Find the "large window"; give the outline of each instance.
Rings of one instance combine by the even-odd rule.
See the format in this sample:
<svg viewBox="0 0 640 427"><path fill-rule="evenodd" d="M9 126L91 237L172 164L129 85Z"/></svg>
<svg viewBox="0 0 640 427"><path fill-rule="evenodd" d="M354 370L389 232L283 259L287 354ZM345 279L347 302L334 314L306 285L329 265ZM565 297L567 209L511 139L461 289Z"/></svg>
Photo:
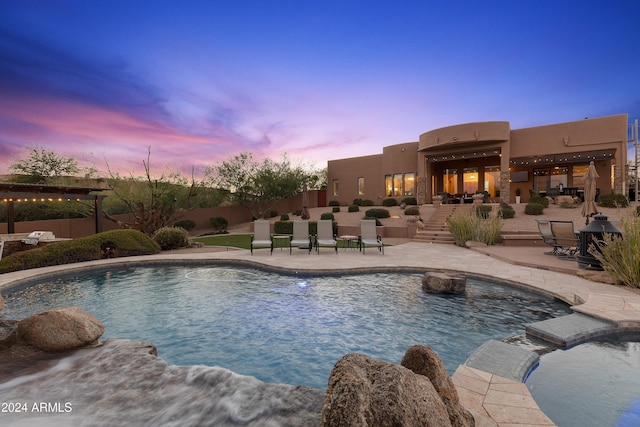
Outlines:
<svg viewBox="0 0 640 427"><path fill-rule="evenodd" d="M357 182L358 194L359 195L364 195L365 191L364 190L364 177L359 177Z"/></svg>
<svg viewBox="0 0 640 427"><path fill-rule="evenodd" d="M500 166L485 166L484 171L484 182L483 191L487 191L490 196L499 196L499 192L500 170Z"/></svg>
<svg viewBox="0 0 640 427"><path fill-rule="evenodd" d="M463 192L470 194L475 194L478 189L478 167L471 167L469 168L463 168Z"/></svg>
<svg viewBox="0 0 640 427"><path fill-rule="evenodd" d="M563 187L567 187L568 171L568 167L564 167L556 166L551 171L550 188L558 188L561 184Z"/></svg>
<svg viewBox="0 0 640 427"><path fill-rule="evenodd" d="M533 173L534 177L534 187L533 191L536 193L545 192L550 188L550 169L534 169Z"/></svg>
<svg viewBox="0 0 640 427"><path fill-rule="evenodd" d="M582 188L584 187L584 178L588 169L588 165L573 165L572 170L572 186Z"/></svg>
<svg viewBox="0 0 640 427"><path fill-rule="evenodd" d="M411 196L415 194L415 173L399 173L391 175L385 175L385 193L386 197L394 197Z"/></svg>
<svg viewBox="0 0 640 427"><path fill-rule="evenodd" d="M334 196L338 196L339 192L339 180L335 179L332 182L333 194Z"/></svg>
<svg viewBox="0 0 640 427"><path fill-rule="evenodd" d="M444 180L443 187L444 192L452 194L458 194L457 185L457 169L445 169L444 176L443 175Z"/></svg>

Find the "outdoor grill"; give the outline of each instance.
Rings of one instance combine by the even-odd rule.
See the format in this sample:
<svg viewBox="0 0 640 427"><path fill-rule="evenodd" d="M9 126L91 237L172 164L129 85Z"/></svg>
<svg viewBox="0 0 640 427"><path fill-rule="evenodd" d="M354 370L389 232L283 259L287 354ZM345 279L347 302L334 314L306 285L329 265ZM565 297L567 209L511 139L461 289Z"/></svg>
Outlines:
<svg viewBox="0 0 640 427"><path fill-rule="evenodd" d="M26 244L37 246L40 241L51 241L55 240L55 235L50 231L33 231L28 235L26 239L22 239L21 241Z"/></svg>
<svg viewBox="0 0 640 427"><path fill-rule="evenodd" d="M599 250L597 246L594 242L603 240L604 234L610 234L622 237L621 231L608 221L608 217L602 214L598 214L593 217L593 221L584 228L579 231L579 253L576 257L580 268L599 270L603 270L601 262L597 259L588 251L591 246L595 250Z"/></svg>

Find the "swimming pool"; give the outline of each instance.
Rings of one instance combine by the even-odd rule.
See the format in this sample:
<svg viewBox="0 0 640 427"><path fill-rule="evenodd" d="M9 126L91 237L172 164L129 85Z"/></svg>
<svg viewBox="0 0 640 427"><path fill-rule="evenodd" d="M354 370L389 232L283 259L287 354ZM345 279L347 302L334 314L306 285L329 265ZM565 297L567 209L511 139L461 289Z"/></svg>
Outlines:
<svg viewBox="0 0 640 427"><path fill-rule="evenodd" d="M522 332L525 324L567 314L571 311L566 305L543 296L501 284L469 278L465 295L436 295L424 293L421 288L421 274L385 273L312 277L284 275L256 269L221 266L208 267L183 265L167 267L147 266L117 267L38 281L32 286L6 294L7 311L2 314L8 318L19 318L48 309L75 305L94 315L105 324L104 338L122 338L151 341L157 346L159 355L172 364L221 366L241 374L254 376L268 382L304 385L324 389L334 363L346 353L359 352L398 364L407 349L414 344L428 345L438 353L451 374L479 346L489 339L503 339Z"/></svg>

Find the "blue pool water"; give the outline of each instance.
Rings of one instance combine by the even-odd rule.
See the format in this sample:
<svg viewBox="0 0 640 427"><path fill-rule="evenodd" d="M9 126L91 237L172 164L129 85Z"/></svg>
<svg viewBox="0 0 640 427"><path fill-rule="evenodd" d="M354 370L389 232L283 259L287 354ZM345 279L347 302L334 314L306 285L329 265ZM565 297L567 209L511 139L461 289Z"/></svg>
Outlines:
<svg viewBox="0 0 640 427"><path fill-rule="evenodd" d="M524 324L567 314L569 310L565 304L512 287L469 278L466 295L446 296L427 294L421 290L421 274L364 274L335 277L307 277L282 275L261 270L225 267L179 266L163 267L140 266L133 268L116 268L41 281L32 286L6 295L7 308L3 317L19 319L44 310L75 305L92 314L104 323L106 330L102 338L123 338L152 341L157 347L159 355L172 364L221 366L241 374L254 376L266 382L297 384L324 389L334 362L347 353L359 352L398 364L409 346L416 344L428 345L438 353L451 374L479 346L488 339L501 339L524 332Z"/></svg>

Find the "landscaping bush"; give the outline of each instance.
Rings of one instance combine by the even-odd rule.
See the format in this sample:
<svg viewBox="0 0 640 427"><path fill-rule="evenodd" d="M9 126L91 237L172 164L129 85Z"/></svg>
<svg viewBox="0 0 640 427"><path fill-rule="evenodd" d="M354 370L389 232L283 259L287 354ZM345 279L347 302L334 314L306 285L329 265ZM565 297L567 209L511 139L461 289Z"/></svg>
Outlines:
<svg viewBox="0 0 640 427"><path fill-rule="evenodd" d="M329 200L328 206L331 207L336 206L340 206L340 203L336 200L331 200L330 202Z"/></svg>
<svg viewBox="0 0 640 427"><path fill-rule="evenodd" d="M514 218L515 216L515 210L511 207L502 207L499 212L501 217L504 219Z"/></svg>
<svg viewBox="0 0 640 427"><path fill-rule="evenodd" d="M274 218L278 216L279 214L277 210L271 210L268 212L268 216L271 218Z"/></svg>
<svg viewBox="0 0 640 427"><path fill-rule="evenodd" d="M385 209L377 208L371 208L373 209L368 209L365 213L365 217L376 218L389 218L390 214L389 210Z"/></svg>
<svg viewBox="0 0 640 427"><path fill-rule="evenodd" d="M357 198L353 200L352 205L358 206L362 206L363 200L364 199L358 198Z"/></svg>
<svg viewBox="0 0 640 427"><path fill-rule="evenodd" d="M280 220L283 221L288 221L290 219L288 214L283 214L280 216Z"/></svg>
<svg viewBox="0 0 640 427"><path fill-rule="evenodd" d="M636 288L640 288L640 258L637 253L640 253L640 217L637 215L631 215L627 218L622 218L620 222L620 229L623 237L605 233L601 242L596 243L597 247L592 247L588 250L593 256L601 262L604 270L610 274L617 284L622 284Z"/></svg>
<svg viewBox="0 0 640 427"><path fill-rule="evenodd" d="M533 203L540 204L544 207L542 208L548 208L549 204L549 199L546 197L538 196L534 196L530 198L528 203Z"/></svg>
<svg viewBox="0 0 640 427"><path fill-rule="evenodd" d="M50 266L102 259L108 257L133 256L154 254L160 251L159 245L148 236L137 230L113 230L82 238L52 243L45 246L12 254L0 260L0 273Z"/></svg>
<svg viewBox="0 0 640 427"><path fill-rule="evenodd" d="M302 211L303 210L299 209L294 211L293 210L292 215L296 216L300 216L302 215Z"/></svg>
<svg viewBox="0 0 640 427"><path fill-rule="evenodd" d="M387 198L382 201L382 205L386 207L398 206L398 201L394 198Z"/></svg>
<svg viewBox="0 0 640 427"><path fill-rule="evenodd" d="M362 201L362 205L361 206L365 207L374 206L374 202L372 200L366 199Z"/></svg>
<svg viewBox="0 0 640 427"><path fill-rule="evenodd" d="M274 224L274 234L286 234L293 235L293 221L276 221ZM317 221L309 221L309 226L310 234L317 234Z"/></svg>
<svg viewBox="0 0 640 427"><path fill-rule="evenodd" d="M489 205L479 205L475 208L475 212L478 217L485 219L489 218L491 212L493 208Z"/></svg>
<svg viewBox="0 0 640 427"><path fill-rule="evenodd" d="M334 220L335 218L333 214L334 213L322 213L320 219L323 220L328 220L326 219Z"/></svg>
<svg viewBox="0 0 640 427"><path fill-rule="evenodd" d="M407 197L403 199L402 199L401 203L403 203L406 205L417 205L417 199L414 197Z"/></svg>
<svg viewBox="0 0 640 427"><path fill-rule="evenodd" d="M628 198L621 194L608 194L604 195L600 195L598 199L597 205L603 207L615 208L618 207L625 208L629 206L629 202Z"/></svg>
<svg viewBox="0 0 640 427"><path fill-rule="evenodd" d="M213 229L214 227L215 231L226 230L228 223L227 219L221 216L215 216L209 218L209 223Z"/></svg>
<svg viewBox="0 0 640 427"><path fill-rule="evenodd" d="M189 240L187 231L178 227L162 227L155 232L153 236L154 241L156 241L162 250L168 250L181 248L189 246Z"/></svg>
<svg viewBox="0 0 640 427"><path fill-rule="evenodd" d="M359 212L359 206L354 204L348 207L348 212Z"/></svg>
<svg viewBox="0 0 640 427"><path fill-rule="evenodd" d="M488 245L493 245L499 240L502 227L502 220L498 215L488 219L483 219L476 213L463 213L447 218L447 222L449 226L449 230L453 236L456 245L464 247L467 241L475 241L482 242Z"/></svg>
<svg viewBox="0 0 640 427"><path fill-rule="evenodd" d="M542 215L544 210L545 206L539 203L535 203L529 202L525 207L524 213L528 215Z"/></svg>
<svg viewBox="0 0 640 427"><path fill-rule="evenodd" d="M407 215L419 216L420 214L419 208L417 206L413 206L415 207L412 207L405 209L404 214Z"/></svg>
<svg viewBox="0 0 640 427"><path fill-rule="evenodd" d="M188 231L192 230L196 225L195 221L189 219L185 219L185 220L176 221L173 226L182 228Z"/></svg>
<svg viewBox="0 0 640 427"><path fill-rule="evenodd" d="M339 213L340 211L340 207L338 206L334 207L332 209L333 214L334 213Z"/></svg>

